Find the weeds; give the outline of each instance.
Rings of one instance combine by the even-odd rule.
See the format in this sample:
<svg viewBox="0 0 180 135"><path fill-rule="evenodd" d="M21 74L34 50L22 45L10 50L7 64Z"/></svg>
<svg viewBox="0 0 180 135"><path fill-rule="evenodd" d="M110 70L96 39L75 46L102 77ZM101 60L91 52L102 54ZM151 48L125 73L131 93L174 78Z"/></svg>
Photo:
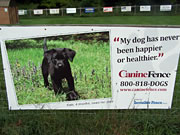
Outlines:
<svg viewBox="0 0 180 135"><path fill-rule="evenodd" d="M110 63L110 59L109 44L105 42L100 41L84 42L76 41L72 39L63 42L61 38L57 40L49 40L48 45L49 48L70 48L76 51L77 53L75 57L74 61L71 65L72 73L74 77L75 87L82 99L87 99L104 98L111 97L111 78ZM13 75L14 83L19 104L33 104L51 102L58 102L66 100L65 94L62 94L55 96L53 91L50 91L44 87L43 79L41 71L41 64L43 56L43 49L39 47L41 43L43 47L42 40L35 40L32 39L28 40L11 41L6 43L8 48L8 54L10 62L12 74ZM63 84L64 90L68 88L66 80L64 80ZM17 50L11 45L16 43ZM17 47L18 46L22 47L22 43L26 45L22 48ZM50 78L48 82L51 82Z"/></svg>

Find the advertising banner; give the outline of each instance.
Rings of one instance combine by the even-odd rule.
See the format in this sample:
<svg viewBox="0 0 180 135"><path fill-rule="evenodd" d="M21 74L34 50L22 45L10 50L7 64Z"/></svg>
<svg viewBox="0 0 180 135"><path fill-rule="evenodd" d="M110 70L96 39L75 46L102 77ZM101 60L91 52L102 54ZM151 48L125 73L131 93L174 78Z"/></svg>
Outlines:
<svg viewBox="0 0 180 135"><path fill-rule="evenodd" d="M147 6L140 6L140 11L151 11L151 6L149 5L150 6L145 5Z"/></svg>
<svg viewBox="0 0 180 135"><path fill-rule="evenodd" d="M94 13L95 12L95 8L91 7L87 8L85 8L85 13Z"/></svg>
<svg viewBox="0 0 180 135"><path fill-rule="evenodd" d="M33 11L34 15L42 15L43 14L43 10L41 9L36 9L34 10Z"/></svg>
<svg viewBox="0 0 180 135"><path fill-rule="evenodd" d="M103 12L113 12L113 7L104 7L103 10Z"/></svg>
<svg viewBox="0 0 180 135"><path fill-rule="evenodd" d="M59 14L59 9L50 9L49 12L50 10L50 14Z"/></svg>
<svg viewBox="0 0 180 135"><path fill-rule="evenodd" d="M172 9L172 5L160 5L160 11L171 11Z"/></svg>
<svg viewBox="0 0 180 135"><path fill-rule="evenodd" d="M78 26L38 26L24 27L22 26L10 27L5 26L0 28L0 41L1 49L8 101L9 110L24 110L61 109L112 109L170 109L172 105L173 95L180 51L180 36L179 32L180 28L152 27L132 27Z"/></svg>
<svg viewBox="0 0 180 135"><path fill-rule="evenodd" d="M76 8L66 8L66 12L67 14L71 14L76 13Z"/></svg>
<svg viewBox="0 0 180 135"><path fill-rule="evenodd" d="M27 14L27 10L18 10L18 15L26 15Z"/></svg>
<svg viewBox="0 0 180 135"><path fill-rule="evenodd" d="M131 12L131 6L121 6L121 12Z"/></svg>

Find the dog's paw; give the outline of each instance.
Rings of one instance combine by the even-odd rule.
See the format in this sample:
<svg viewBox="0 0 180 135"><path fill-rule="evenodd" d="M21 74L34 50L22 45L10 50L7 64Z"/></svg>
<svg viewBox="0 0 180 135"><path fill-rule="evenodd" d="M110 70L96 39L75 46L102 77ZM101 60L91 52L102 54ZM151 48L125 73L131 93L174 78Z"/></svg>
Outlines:
<svg viewBox="0 0 180 135"><path fill-rule="evenodd" d="M53 90L52 86L48 86L48 88L47 86L48 90Z"/></svg>
<svg viewBox="0 0 180 135"><path fill-rule="evenodd" d="M75 91L71 91L67 93L67 100L70 100L68 101L73 100L78 100L80 98L79 94Z"/></svg>

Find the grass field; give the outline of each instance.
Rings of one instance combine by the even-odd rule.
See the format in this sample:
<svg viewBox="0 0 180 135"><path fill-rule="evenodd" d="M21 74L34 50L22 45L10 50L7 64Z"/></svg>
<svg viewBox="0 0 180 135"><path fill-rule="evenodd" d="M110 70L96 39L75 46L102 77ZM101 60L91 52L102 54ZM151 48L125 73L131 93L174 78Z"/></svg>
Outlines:
<svg viewBox="0 0 180 135"><path fill-rule="evenodd" d="M178 68L174 95L172 109L168 110L108 110L102 111L104 110L74 111L33 111L9 111L7 106L8 106L3 75L2 60L0 59L0 101L0 134L5 135L71 135L180 135L180 91L180 68ZM46 24L50 25L55 24L126 24L149 25L180 25L180 16L113 16L109 17L59 17L55 18L51 17L47 18L41 18L37 17L31 18L20 18L20 25L27 25Z"/></svg>
<svg viewBox="0 0 180 135"><path fill-rule="evenodd" d="M76 51L76 56L71 64L72 74L74 77L75 87L80 96L80 100L89 99L96 99L112 97L111 94L111 87L110 56L110 47L109 42L102 42L94 40L93 34L86 34L91 36L93 40L90 40L85 42L78 40L72 39L64 41L60 38L56 40L49 39L47 43L48 49L55 48L69 48ZM10 59L11 68L14 80L16 92L19 104L33 104L55 102L66 101L66 94L60 94L55 96L54 92L49 90L43 86L44 84L41 69L41 65L43 57L43 39L39 40L35 39L26 39L28 40L9 41L6 42L8 53L9 61ZM63 84L65 89L67 89L67 83L65 79ZM100 33L95 33L96 36L101 35ZM106 35L108 36L108 32Z"/></svg>
<svg viewBox="0 0 180 135"><path fill-rule="evenodd" d="M47 24L127 24L146 25L180 25L180 16L117 16L99 17L72 17L68 16L60 17L62 16L56 17L36 17L38 16L30 18L31 17L20 18L20 25L24 25Z"/></svg>

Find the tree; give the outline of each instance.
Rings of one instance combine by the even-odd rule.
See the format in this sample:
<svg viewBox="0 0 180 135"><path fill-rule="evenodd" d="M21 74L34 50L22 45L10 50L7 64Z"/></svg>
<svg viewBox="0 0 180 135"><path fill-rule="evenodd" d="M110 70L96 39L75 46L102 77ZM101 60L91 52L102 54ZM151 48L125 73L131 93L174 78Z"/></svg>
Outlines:
<svg viewBox="0 0 180 135"><path fill-rule="evenodd" d="M106 0L23 0L25 1L19 0L15 0L18 2L16 3L25 4L37 4L39 8L48 8L59 7L57 8L66 7L95 7L112 6L131 5L153 5L170 4L176 4L180 3L178 0L125 0Z"/></svg>
<svg viewBox="0 0 180 135"><path fill-rule="evenodd" d="M81 7L96 7L103 6L103 0L95 0L97 1L91 0L82 0L80 3Z"/></svg>

